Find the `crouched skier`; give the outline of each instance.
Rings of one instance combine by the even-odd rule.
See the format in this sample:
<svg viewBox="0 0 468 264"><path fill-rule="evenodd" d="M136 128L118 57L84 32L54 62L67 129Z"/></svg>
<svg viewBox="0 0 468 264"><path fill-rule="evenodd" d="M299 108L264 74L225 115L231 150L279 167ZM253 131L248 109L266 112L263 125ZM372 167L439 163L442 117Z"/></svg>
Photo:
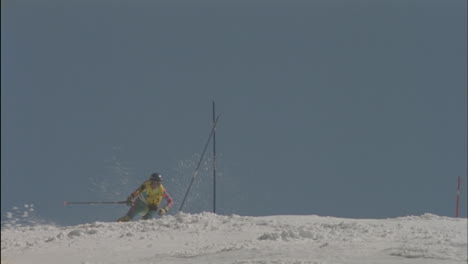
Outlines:
<svg viewBox="0 0 468 264"><path fill-rule="evenodd" d="M157 173L152 173L148 181L146 181L127 198L127 205L131 206L131 207L125 216L122 217L117 220L119 222L124 222L131 221L134 217L138 215L142 215L142 219L148 219L153 218L156 212L160 215L165 215L172 205L173 201L168 192L167 192L162 184L162 178L161 174ZM166 205L162 208L158 208L163 197L166 201Z"/></svg>

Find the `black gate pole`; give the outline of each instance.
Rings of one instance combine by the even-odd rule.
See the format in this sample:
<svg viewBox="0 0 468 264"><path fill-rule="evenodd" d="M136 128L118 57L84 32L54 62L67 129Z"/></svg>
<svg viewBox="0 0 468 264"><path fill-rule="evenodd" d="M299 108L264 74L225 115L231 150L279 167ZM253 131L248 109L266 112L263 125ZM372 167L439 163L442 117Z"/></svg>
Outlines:
<svg viewBox="0 0 468 264"><path fill-rule="evenodd" d="M214 128L213 133L213 213L216 213L216 128ZM213 120L213 126L215 127L214 125L216 121L215 116L215 102L214 100L212 105L213 107L213 116L212 114Z"/></svg>
<svg viewBox="0 0 468 264"><path fill-rule="evenodd" d="M219 114L213 124L209 137L206 143L203 151L191 181L189 186L186 192L179 210L179 212L183 210L182 209L183 207L189 192L197 175L198 175L199 169L202 162L203 158L208 146L211 139L214 133L215 128L218 120L219 120Z"/></svg>

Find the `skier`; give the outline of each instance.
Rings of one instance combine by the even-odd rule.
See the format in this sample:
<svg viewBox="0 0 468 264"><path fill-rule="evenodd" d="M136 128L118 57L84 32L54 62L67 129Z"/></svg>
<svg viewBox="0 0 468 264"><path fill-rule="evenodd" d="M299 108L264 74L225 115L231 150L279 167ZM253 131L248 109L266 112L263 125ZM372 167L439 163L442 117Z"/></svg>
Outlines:
<svg viewBox="0 0 468 264"><path fill-rule="evenodd" d="M162 184L162 178L161 174L157 173L152 173L148 181L146 181L127 198L127 205L131 206L127 214L116 221L119 222L127 222L132 220L135 216L139 215L143 215L141 219L149 219L154 217L155 211L160 215L165 215L172 205L173 201L169 194L165 189ZM159 205L163 197L166 199L166 204L163 208L159 208Z"/></svg>

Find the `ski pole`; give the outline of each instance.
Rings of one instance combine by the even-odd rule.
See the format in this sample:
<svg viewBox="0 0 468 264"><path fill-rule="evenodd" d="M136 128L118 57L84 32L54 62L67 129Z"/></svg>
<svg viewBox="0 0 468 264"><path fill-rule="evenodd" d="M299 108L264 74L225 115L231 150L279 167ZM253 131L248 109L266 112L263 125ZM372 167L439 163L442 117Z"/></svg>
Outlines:
<svg viewBox="0 0 468 264"><path fill-rule="evenodd" d="M109 201L111 202L99 201L83 202L69 202L65 201L64 204L64 206L71 204L125 204L128 202L126 201Z"/></svg>

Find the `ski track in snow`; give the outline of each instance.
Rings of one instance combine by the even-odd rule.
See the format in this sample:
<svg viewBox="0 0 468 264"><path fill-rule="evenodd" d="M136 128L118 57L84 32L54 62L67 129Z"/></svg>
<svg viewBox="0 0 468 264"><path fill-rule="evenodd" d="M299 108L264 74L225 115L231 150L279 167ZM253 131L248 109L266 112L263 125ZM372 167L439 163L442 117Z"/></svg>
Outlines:
<svg viewBox="0 0 468 264"><path fill-rule="evenodd" d="M250 217L234 215L226 216L209 213L192 214L180 213L174 216L169 215L158 219L125 223L109 223L101 222L65 227L42 225L2 228L1 235L2 264L38 263L59 264L66 263L75 264L134 263L138 264L175 263L280 264L374 263L466 263L468 259L467 252L467 219L458 219L427 214L389 219L350 219L314 216L278 216Z"/></svg>

